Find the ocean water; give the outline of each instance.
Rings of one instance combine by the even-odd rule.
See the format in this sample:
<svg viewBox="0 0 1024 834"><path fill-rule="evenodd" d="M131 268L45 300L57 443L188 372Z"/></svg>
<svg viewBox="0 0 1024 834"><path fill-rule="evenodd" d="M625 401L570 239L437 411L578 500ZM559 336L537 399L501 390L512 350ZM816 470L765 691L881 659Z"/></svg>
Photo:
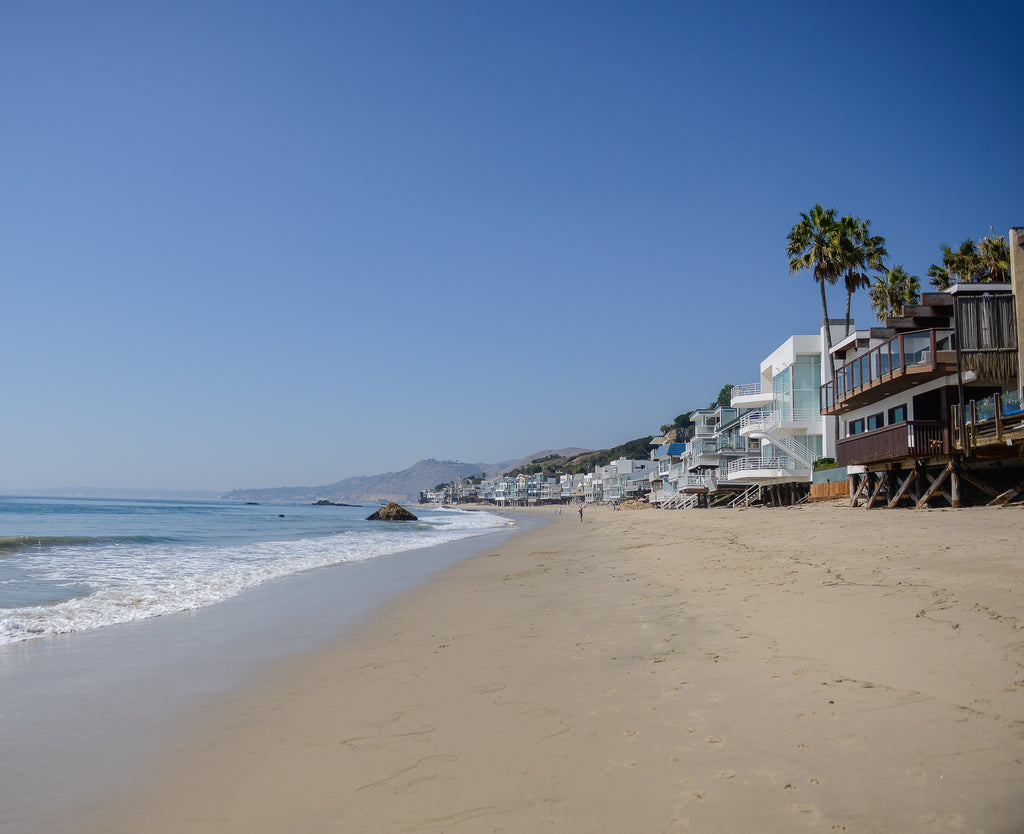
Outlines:
<svg viewBox="0 0 1024 834"><path fill-rule="evenodd" d="M397 524L364 520L375 508L196 501L189 502L0 497L0 645L70 633L202 608L231 598L266 581L324 567L453 542L505 526L505 520L491 513L413 508L420 520Z"/></svg>
<svg viewBox="0 0 1024 834"><path fill-rule="evenodd" d="M493 513L413 509L421 521L397 524L365 522L373 507L356 508L214 502L100 501L0 497L0 833L17 834L74 830L76 817L100 798L118 794L149 762L173 748L175 723L259 680L277 662L313 650L344 634L399 595L428 582L439 571L500 544L514 533L544 524L538 514L519 516L515 529Z"/></svg>

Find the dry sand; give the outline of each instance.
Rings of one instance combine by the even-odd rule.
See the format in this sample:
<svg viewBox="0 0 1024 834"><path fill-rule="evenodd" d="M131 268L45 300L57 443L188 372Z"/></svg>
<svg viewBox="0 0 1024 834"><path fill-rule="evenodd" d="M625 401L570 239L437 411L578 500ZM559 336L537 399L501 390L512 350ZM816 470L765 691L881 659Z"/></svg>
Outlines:
<svg viewBox="0 0 1024 834"><path fill-rule="evenodd" d="M849 509L831 504L784 509L588 512L582 525L573 511L457 566L382 611L353 637L279 668L257 690L206 708L187 722L179 747L139 777L139 786L87 813L82 823L94 832L187 832L711 832L1018 832L1024 830L1024 512L1021 508L911 511Z"/></svg>

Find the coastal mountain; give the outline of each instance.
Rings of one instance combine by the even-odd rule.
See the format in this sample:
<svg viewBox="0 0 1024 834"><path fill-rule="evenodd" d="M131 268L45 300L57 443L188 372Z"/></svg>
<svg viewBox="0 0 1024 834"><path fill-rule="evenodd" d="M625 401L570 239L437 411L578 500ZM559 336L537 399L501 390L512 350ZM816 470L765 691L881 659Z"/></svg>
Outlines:
<svg viewBox="0 0 1024 834"><path fill-rule="evenodd" d="M251 489L237 489L220 497L234 501L252 501L313 502L321 499L349 503L376 503L380 501L404 503L416 502L421 491L465 477L484 475L492 477L541 458L547 458L553 455L561 457L582 453L587 450L573 448L558 450L542 450L520 460L493 464L483 463L464 463L431 459L423 460L404 470L377 475L352 477L329 484L316 486L282 487Z"/></svg>

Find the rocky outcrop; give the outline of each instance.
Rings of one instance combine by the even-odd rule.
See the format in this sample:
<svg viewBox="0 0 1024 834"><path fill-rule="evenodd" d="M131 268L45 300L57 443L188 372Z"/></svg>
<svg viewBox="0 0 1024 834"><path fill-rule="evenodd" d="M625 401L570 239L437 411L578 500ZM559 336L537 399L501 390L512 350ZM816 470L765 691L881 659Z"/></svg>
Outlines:
<svg viewBox="0 0 1024 834"><path fill-rule="evenodd" d="M359 506L354 504L335 502L325 499L321 499L314 502L313 503L314 506L337 506L348 507Z"/></svg>
<svg viewBox="0 0 1024 834"><path fill-rule="evenodd" d="M391 502L373 513L365 520L378 520L393 521L418 520L416 516L395 502Z"/></svg>

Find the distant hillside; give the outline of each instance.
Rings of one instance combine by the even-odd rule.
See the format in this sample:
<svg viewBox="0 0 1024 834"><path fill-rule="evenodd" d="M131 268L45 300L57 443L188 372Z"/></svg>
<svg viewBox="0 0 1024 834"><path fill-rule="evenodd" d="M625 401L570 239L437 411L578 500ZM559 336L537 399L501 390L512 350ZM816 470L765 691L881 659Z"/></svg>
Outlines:
<svg viewBox="0 0 1024 834"><path fill-rule="evenodd" d="M540 472L552 474L559 473L574 474L592 472L598 466L604 466L612 461L623 457L636 460L647 460L650 456L650 443L654 436L646 436L619 445L610 449L594 451L588 450L560 450L569 454L552 453L546 456L542 453L529 460L521 461L509 468L507 472L515 474L522 472L529 474Z"/></svg>
<svg viewBox="0 0 1024 834"><path fill-rule="evenodd" d="M310 502L321 499L350 503L375 503L380 500L402 502L413 502L417 500L420 491L430 489L439 484L486 472L493 465L482 463L460 463L429 459L421 461L402 471L370 476L356 476L326 485L302 487L283 487L259 489L242 489L234 490L223 497L230 500L243 501L267 501Z"/></svg>
<svg viewBox="0 0 1024 834"><path fill-rule="evenodd" d="M565 459L573 458L577 456L592 453L592 450L576 447L569 447L555 450L547 449L535 452L528 456L515 461L507 462L493 465L486 473L489 478L499 476L511 471L518 470L542 460Z"/></svg>

